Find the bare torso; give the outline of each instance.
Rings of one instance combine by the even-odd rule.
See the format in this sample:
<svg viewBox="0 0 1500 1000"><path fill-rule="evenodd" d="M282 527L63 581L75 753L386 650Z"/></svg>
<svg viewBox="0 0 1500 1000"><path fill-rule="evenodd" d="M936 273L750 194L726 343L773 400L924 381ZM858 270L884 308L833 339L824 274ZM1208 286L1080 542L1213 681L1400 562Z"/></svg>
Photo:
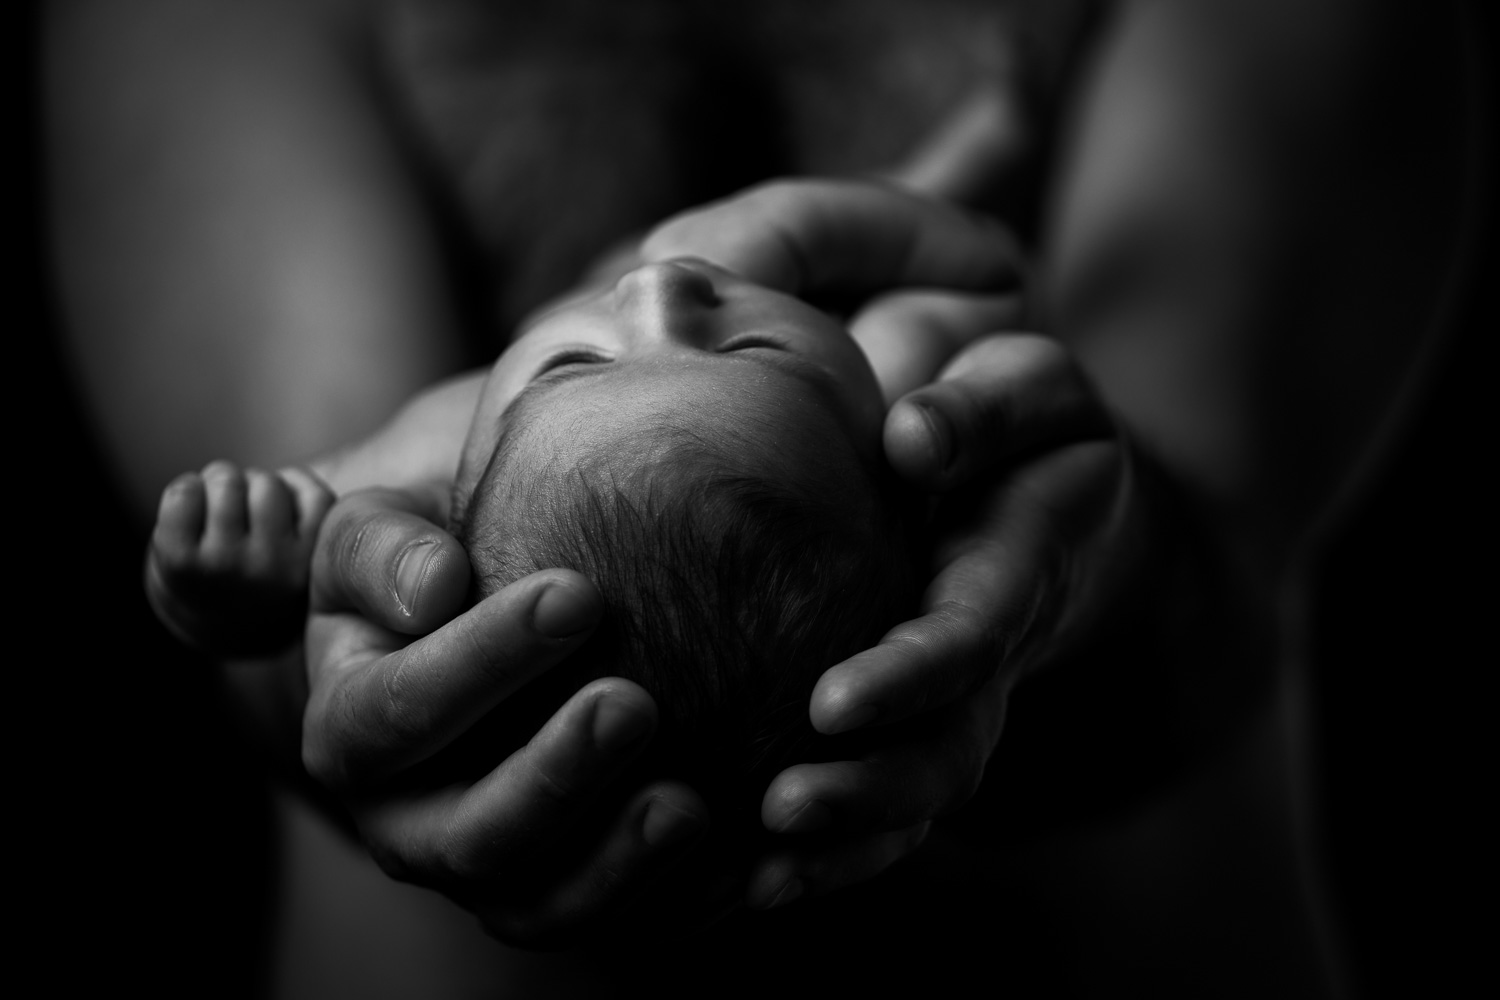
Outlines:
<svg viewBox="0 0 1500 1000"><path fill-rule="evenodd" d="M410 135L482 255L501 324L508 325L540 300L567 287L601 248L674 212L771 176L790 174L853 175L887 169L907 155L970 94L982 87L1002 85L1017 72L1016 4L977 0L838 2L812 5L781 0L766 3L654 0L626 5L588 2L543 6L470 0L400 0L372 6L378 56Z"/></svg>

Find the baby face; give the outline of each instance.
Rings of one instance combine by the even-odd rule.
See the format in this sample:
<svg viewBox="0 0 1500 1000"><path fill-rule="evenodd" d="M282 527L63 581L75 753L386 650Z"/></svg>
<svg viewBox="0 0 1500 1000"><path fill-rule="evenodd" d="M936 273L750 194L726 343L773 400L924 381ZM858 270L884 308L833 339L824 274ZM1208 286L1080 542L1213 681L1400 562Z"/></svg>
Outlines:
<svg viewBox="0 0 1500 1000"><path fill-rule="evenodd" d="M563 461L570 436L640 425L669 410L707 422L722 420L786 428L785 448L802 452L805 442L795 429L816 424L815 433L845 433L862 459L878 458L884 411L881 393L865 355L836 320L798 299L758 286L703 261L685 258L643 266L624 275L613 288L569 302L537 316L492 368L465 445L458 487L465 496L480 477L508 416L525 406L528 419L541 418L550 424Z"/></svg>

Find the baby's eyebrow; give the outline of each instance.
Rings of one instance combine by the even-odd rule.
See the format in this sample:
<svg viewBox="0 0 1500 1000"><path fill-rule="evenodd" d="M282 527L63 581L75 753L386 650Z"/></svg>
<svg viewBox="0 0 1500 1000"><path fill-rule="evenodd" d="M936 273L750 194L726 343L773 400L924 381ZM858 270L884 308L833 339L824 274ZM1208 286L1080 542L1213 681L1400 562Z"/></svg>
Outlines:
<svg viewBox="0 0 1500 1000"><path fill-rule="evenodd" d="M574 365L563 368L555 369L531 381L506 407L497 419L497 426L501 428L508 426L512 421L522 417L526 409L535 403L541 394L562 384L607 369L606 365Z"/></svg>
<svg viewBox="0 0 1500 1000"><path fill-rule="evenodd" d="M744 359L745 361L766 366L782 372L808 384L830 404L837 406L837 386L835 378L826 369L798 355L782 351L774 354L758 354Z"/></svg>

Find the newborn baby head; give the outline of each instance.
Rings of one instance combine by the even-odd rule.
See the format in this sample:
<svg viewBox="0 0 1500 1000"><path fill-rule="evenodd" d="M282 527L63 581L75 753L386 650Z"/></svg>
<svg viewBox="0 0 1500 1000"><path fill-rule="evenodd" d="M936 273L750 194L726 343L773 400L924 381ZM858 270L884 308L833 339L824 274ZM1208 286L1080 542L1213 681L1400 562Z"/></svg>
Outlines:
<svg viewBox="0 0 1500 1000"><path fill-rule="evenodd" d="M606 291L569 302L536 318L492 369L465 448L458 481L455 522L474 566L477 589L485 596L543 567L574 568L594 582L606 603L606 622L574 661L568 693L591 676L622 676L638 682L655 697L661 716L649 766L698 788L716 812L755 818L766 783L785 765L818 754L807 711L812 686L827 667L869 646L910 609L912 578L901 499L885 471L880 448L883 408L880 392L862 352L836 321L801 301L754 285L701 261L683 260L639 267Z"/></svg>

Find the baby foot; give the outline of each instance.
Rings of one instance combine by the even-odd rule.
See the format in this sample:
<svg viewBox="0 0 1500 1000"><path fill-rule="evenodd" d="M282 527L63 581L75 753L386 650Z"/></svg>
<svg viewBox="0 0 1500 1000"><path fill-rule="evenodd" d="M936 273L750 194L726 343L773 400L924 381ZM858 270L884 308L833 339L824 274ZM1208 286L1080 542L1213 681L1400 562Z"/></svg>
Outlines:
<svg viewBox="0 0 1500 1000"><path fill-rule="evenodd" d="M164 490L146 564L146 590L156 614L180 639L206 652L225 656L275 652L299 638L305 618L311 553L318 527L335 499L331 490L309 471L292 467L276 473L241 468L227 461L215 461L198 473L182 474Z"/></svg>

